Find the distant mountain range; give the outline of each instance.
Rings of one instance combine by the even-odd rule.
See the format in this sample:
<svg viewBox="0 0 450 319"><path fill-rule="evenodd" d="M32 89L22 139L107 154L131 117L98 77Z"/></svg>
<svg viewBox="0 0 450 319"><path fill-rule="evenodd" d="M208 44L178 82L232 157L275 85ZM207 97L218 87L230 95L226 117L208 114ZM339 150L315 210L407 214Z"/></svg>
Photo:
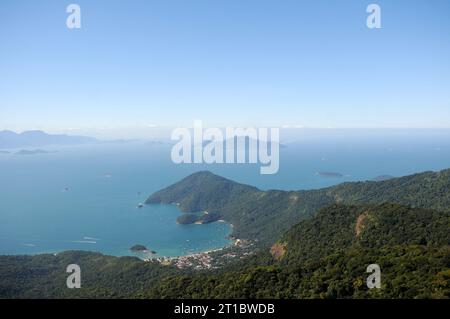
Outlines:
<svg viewBox="0 0 450 319"><path fill-rule="evenodd" d="M40 147L50 145L72 145L98 142L96 138L81 136L73 136L62 134L49 134L39 130L25 131L21 133L17 133L8 130L4 130L0 132L0 149L3 148L3 149L24 147Z"/></svg>

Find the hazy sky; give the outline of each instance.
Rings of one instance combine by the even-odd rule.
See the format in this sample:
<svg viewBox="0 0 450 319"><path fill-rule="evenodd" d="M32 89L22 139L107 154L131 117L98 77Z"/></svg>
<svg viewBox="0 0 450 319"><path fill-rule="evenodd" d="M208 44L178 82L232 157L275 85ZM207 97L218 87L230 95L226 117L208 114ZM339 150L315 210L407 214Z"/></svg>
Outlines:
<svg viewBox="0 0 450 319"><path fill-rule="evenodd" d="M293 0L189 0L127 1L73 0L36 1L0 1L0 129L90 132L120 132L125 135L158 127L189 126L197 118L209 126L251 126L360 127L450 127L450 0L401 1ZM375 2L381 6L382 28L377 31L366 27L366 6ZM71 30L66 27L66 6L75 2L81 6L81 30Z"/></svg>

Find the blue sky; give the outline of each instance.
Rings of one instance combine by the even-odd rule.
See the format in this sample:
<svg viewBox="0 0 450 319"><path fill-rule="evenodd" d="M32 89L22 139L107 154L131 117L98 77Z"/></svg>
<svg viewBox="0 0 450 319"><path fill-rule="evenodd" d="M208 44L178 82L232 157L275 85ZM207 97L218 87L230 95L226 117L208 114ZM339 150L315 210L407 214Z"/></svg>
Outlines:
<svg viewBox="0 0 450 319"><path fill-rule="evenodd" d="M353 128L395 127L399 128L450 127L450 0L430 1L264 0L190 0L127 1L73 0L34 1L0 1L0 129L24 130L35 129L97 133L103 131L132 135L155 127L190 126L194 119L200 119L208 126L287 126ZM366 28L366 6L374 2L381 6L382 29L374 30ZM81 30L69 30L66 26L66 6L75 2L81 6Z"/></svg>

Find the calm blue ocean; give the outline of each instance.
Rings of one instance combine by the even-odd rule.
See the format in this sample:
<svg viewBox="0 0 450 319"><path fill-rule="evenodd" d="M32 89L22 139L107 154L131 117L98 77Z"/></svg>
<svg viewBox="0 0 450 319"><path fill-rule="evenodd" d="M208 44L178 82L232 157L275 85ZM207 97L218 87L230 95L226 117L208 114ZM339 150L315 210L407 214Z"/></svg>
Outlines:
<svg viewBox="0 0 450 319"><path fill-rule="evenodd" d="M259 175L259 164L207 165L190 164L176 165L170 161L170 145L153 145L146 143L106 144L63 147L45 147L58 152L46 154L26 155L0 154L0 254L31 254L76 249L97 251L112 255L133 255L128 249L135 244L142 244L162 255L175 256L222 247L231 243L227 238L230 232L230 225L220 222L203 225L178 225L175 218L182 213L174 205L152 205L139 209L137 205L153 192L167 186L196 171L208 169L222 176L263 189L308 189L325 187L347 181L368 180L380 175L400 176L428 170L440 170L450 167L450 140L448 134L377 136L370 135L351 139L342 137L329 138L311 137L289 144L280 151L280 172L275 175ZM341 173L343 177L326 177L318 175L320 171Z"/></svg>

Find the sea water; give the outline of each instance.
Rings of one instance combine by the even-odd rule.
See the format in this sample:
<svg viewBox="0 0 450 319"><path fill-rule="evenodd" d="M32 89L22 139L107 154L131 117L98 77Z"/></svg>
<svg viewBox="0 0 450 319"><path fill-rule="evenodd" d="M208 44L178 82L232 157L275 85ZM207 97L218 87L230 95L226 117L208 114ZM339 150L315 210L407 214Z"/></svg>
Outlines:
<svg viewBox="0 0 450 319"><path fill-rule="evenodd" d="M106 143L65 147L60 146L44 147L53 153L28 155L0 154L0 254L23 254L52 253L67 250L90 250L118 256L134 254L128 249L135 244L141 244L163 256L176 256L220 248L232 244L228 237L231 231L231 225L218 222L200 225L178 225L175 220L181 213L176 205L147 205L137 208L150 194L167 186L194 172L207 169L219 175L264 189L315 189L350 181L369 180L381 175L401 176L429 170L440 170L450 167L450 141L448 133L414 138L410 136L350 138L337 138L333 139L311 138L289 143L280 150L280 169L277 175L259 175L259 166L246 164L215 165L197 164L175 165L170 158L171 145L140 142L128 143ZM321 176L318 172L330 172L339 173L340 177Z"/></svg>

